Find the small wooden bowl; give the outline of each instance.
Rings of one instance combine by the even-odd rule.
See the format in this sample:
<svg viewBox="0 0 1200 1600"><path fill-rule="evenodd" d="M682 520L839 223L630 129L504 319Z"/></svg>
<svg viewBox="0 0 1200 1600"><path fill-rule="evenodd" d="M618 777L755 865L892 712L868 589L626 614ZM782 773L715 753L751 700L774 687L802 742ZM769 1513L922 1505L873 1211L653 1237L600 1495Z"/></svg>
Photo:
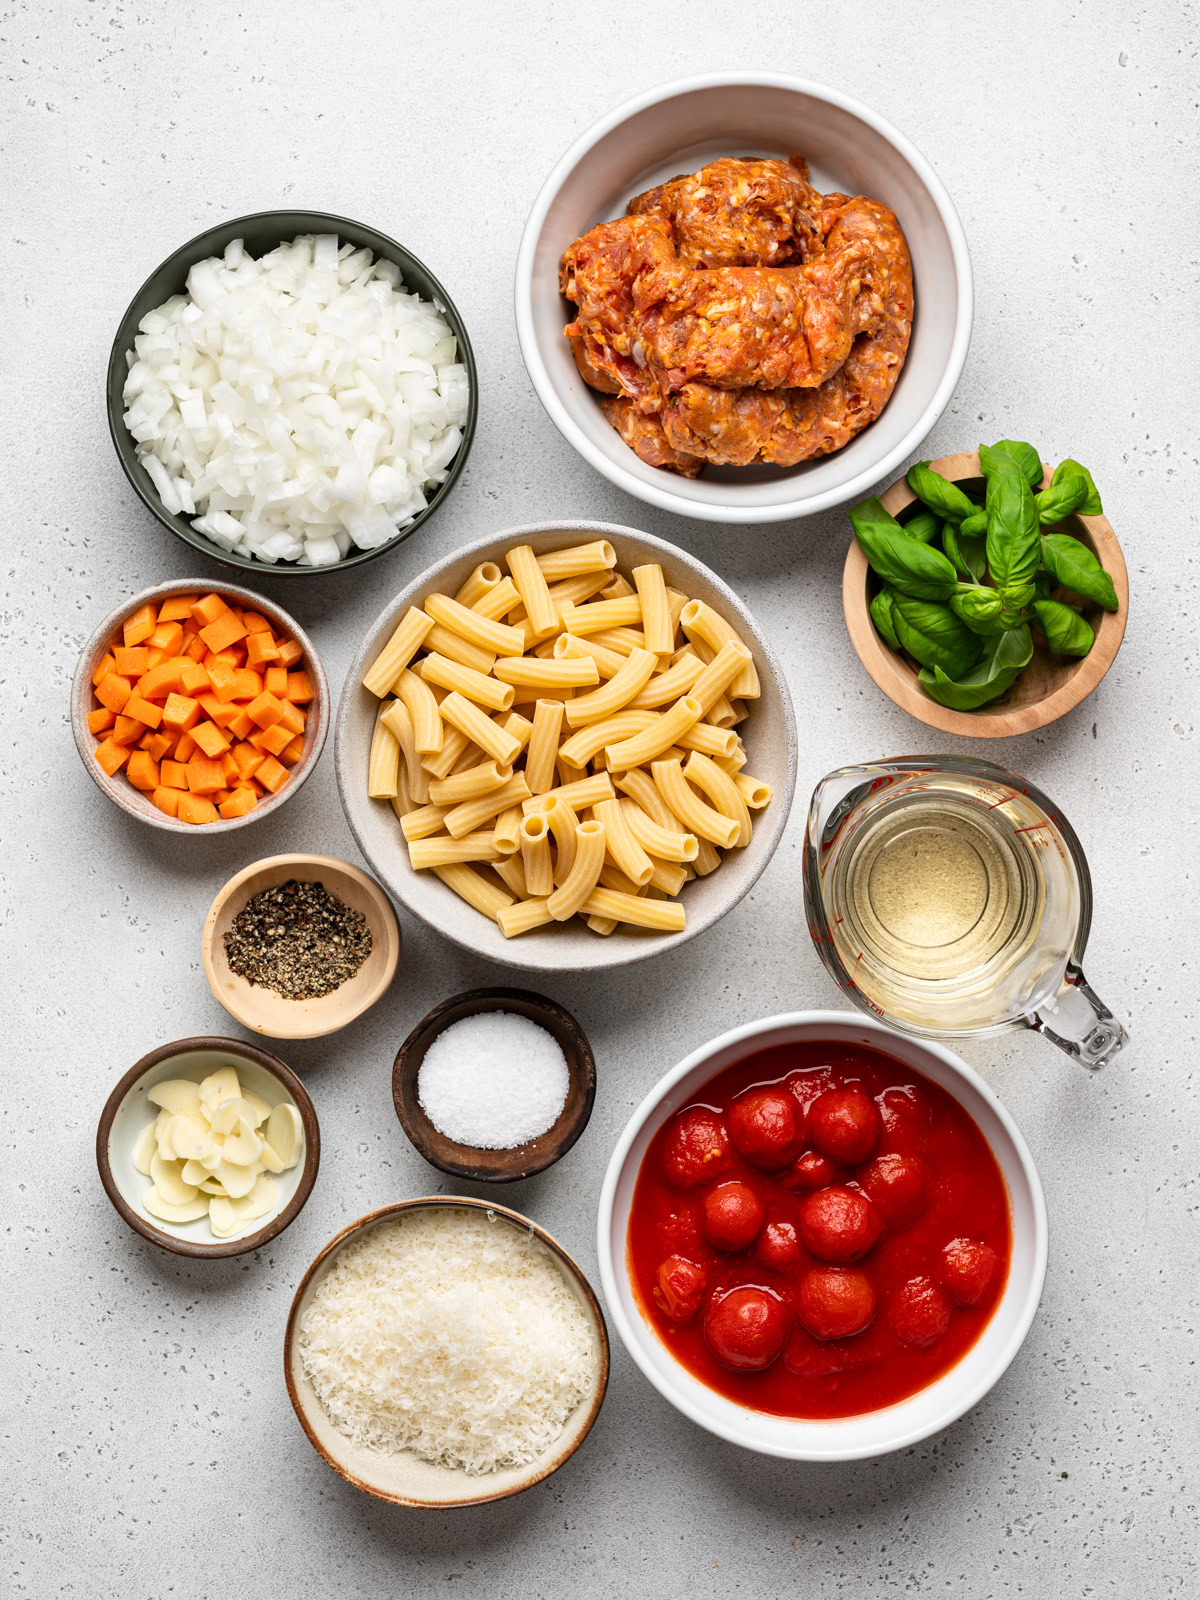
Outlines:
<svg viewBox="0 0 1200 1600"><path fill-rule="evenodd" d="M583 1029L569 1012L545 996L519 989L493 988L465 992L450 998L429 1012L404 1041L395 1059L392 1076L393 1099L398 1118L411 1143L430 1164L453 1176L485 1183L507 1183L539 1173L557 1162L580 1137L591 1115L595 1093L595 1061ZM424 1113L417 1096L418 1074L428 1048L444 1029L463 1018L491 1011L525 1016L551 1033L566 1056L569 1076L568 1096L558 1120L544 1133L527 1144L510 1149L483 1149L455 1142L441 1133Z"/></svg>
<svg viewBox="0 0 1200 1600"><path fill-rule="evenodd" d="M265 858L246 867L227 882L215 898L206 917L200 942L203 971L214 996L237 1021L253 1032L279 1039L315 1038L340 1030L375 1004L393 981L401 946L401 936L391 904L375 880L347 862L318 855L298 853ZM248 901L260 891L294 879L305 882L320 881L330 893L368 919L373 949L356 974L326 996L308 1000L292 1000L233 973L226 958L224 936Z"/></svg>
<svg viewBox="0 0 1200 1600"><path fill-rule="evenodd" d="M99 1175L109 1199L124 1221L143 1237L177 1255L193 1258L224 1258L251 1252L277 1237L302 1210L315 1184L320 1162L320 1132L314 1104L300 1080L282 1061L254 1044L216 1036L188 1038L165 1044L146 1054L120 1079L104 1106L97 1129L96 1152ZM225 1064L232 1064L247 1087L273 1104L290 1101L300 1113L306 1143L302 1162L277 1178L282 1204L251 1233L221 1240L213 1235L206 1216L186 1224L172 1224L150 1216L140 1203L150 1180L133 1166L132 1153L137 1136L157 1112L145 1096L158 1083L173 1076L200 1079Z"/></svg>
<svg viewBox="0 0 1200 1600"><path fill-rule="evenodd" d="M608 1334L601 1306L582 1269L554 1237L523 1215L489 1201L460 1197L433 1196L408 1200L372 1211L337 1234L314 1260L298 1286L290 1310L284 1337L284 1375L289 1397L303 1430L320 1457L349 1484L381 1500L421 1509L446 1509L478 1505L511 1497L548 1478L566 1463L587 1437L606 1395L610 1358ZM567 1285L575 1295L594 1331L596 1360L591 1390L567 1419L560 1437L531 1464L473 1476L458 1468L433 1465L407 1451L391 1454L354 1443L331 1423L304 1372L297 1346L298 1323L342 1247L359 1239L364 1232L409 1211L430 1207L475 1209L536 1236L557 1260Z"/></svg>
<svg viewBox="0 0 1200 1600"><path fill-rule="evenodd" d="M161 830L191 835L215 836L255 823L284 805L299 789L314 768L323 749L330 722L330 697L325 673L309 637L286 611L260 594L234 584L197 578L160 584L136 594L111 612L92 634L79 657L71 692L71 721L77 749L86 770L101 791L132 816ZM315 691L304 734L304 752L277 793L262 797L253 810L240 817L220 820L198 827L168 816L153 805L150 796L132 787L122 769L112 777L105 773L93 755L101 740L88 727L87 714L95 708L92 679L97 663L114 642L119 642L122 622L144 604L190 593L201 595L215 592L265 616L275 629L293 636L304 652L304 664Z"/></svg>
<svg viewBox="0 0 1200 1600"><path fill-rule="evenodd" d="M1123 555L1112 527L1104 516L1071 516L1049 531L1073 535L1093 550L1112 579L1120 607L1114 614L1088 603L1083 612L1095 632L1095 643L1086 658L1055 657L1036 636L1033 660L1003 697L977 712L962 712L944 707L926 695L918 683L918 669L906 655L892 650L876 632L868 608L877 584L858 541L852 538L843 572L843 605L847 628L856 653L872 679L894 703L931 728L969 738L1001 738L1027 733L1052 723L1080 704L1100 682L1115 658L1125 632L1128 604L1128 577ZM978 453L961 453L931 462L932 468L976 497L982 490L983 483ZM883 506L898 520L917 499L903 478L882 495ZM1051 469L1044 467L1043 488L1049 484Z"/></svg>

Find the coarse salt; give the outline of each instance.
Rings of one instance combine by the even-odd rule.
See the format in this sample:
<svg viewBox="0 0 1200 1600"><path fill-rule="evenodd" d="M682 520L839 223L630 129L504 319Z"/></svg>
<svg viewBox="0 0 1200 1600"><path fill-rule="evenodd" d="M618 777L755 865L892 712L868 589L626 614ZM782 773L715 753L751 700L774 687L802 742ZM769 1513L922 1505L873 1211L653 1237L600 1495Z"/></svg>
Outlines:
<svg viewBox="0 0 1200 1600"><path fill-rule="evenodd" d="M505 1012L484 1012L452 1023L430 1044L418 1073L417 1099L432 1123L443 1135L461 1144L482 1149L510 1149L529 1142L553 1127L565 1104L569 1086L568 1064L561 1048L550 1032L523 1016Z"/></svg>

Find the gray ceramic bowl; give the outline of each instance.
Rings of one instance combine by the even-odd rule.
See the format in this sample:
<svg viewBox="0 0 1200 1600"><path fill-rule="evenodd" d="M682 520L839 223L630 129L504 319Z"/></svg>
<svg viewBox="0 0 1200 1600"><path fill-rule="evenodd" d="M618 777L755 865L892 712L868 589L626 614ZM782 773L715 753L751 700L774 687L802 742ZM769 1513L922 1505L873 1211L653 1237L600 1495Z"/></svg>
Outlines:
<svg viewBox="0 0 1200 1600"><path fill-rule="evenodd" d="M118 325L107 368L107 410L110 433L124 472L138 496L160 522L188 544L224 566L275 576L315 576L356 567L394 550L428 520L447 497L464 466L471 447L477 416L478 381L472 348L462 318L440 282L419 259L390 237L355 221L318 211L278 210L243 216L203 231L167 257L138 290ZM142 317L172 296L184 292L188 273L194 263L222 253L231 240L243 238L249 255L258 256L301 234L333 232L357 248L364 247L399 266L406 289L438 304L458 340L459 358L468 370L470 394L462 441L445 480L430 497L427 507L389 541L371 550L357 552L331 566L308 567L289 562L270 564L225 551L192 528L188 516L168 513L137 454L136 443L124 424L122 392L127 372L126 354L131 348Z"/></svg>
<svg viewBox="0 0 1200 1600"><path fill-rule="evenodd" d="M281 806L296 792L315 766L323 749L330 721L330 697L327 679L311 640L287 612L258 593L227 583L196 579L163 583L128 598L99 625L80 653L71 689L71 718L76 747L89 775L107 797L127 812L152 826L177 833L218 835L255 823ZM88 728L87 713L94 708L92 675L101 657L113 643L120 643L122 622L147 601L160 602L176 594L216 592L262 614L278 629L285 631L301 645L315 693L305 731L305 749L278 793L263 798L248 814L196 827L157 810L148 795L132 787L121 770L111 778L96 761L94 753L101 740Z"/></svg>
<svg viewBox="0 0 1200 1600"><path fill-rule="evenodd" d="M349 825L363 854L394 899L461 947L509 966L537 972L582 971L621 966L672 950L709 928L744 897L766 867L784 831L795 791L798 735L782 666L762 631L736 594L712 571L680 548L629 527L596 522L559 521L514 527L467 546L429 568L395 597L369 630L347 674L336 720L335 761L339 790ZM770 807L756 814L753 838L744 850L729 852L719 870L685 885L679 897L687 912L686 930L664 935L622 927L603 938L576 920L506 939L496 924L462 901L432 873L412 871L403 837L389 802L367 798L366 774L377 701L362 685L363 673L385 643L405 610L436 590L452 594L481 560L499 560L514 545L527 543L539 552L601 538L613 543L622 573L648 561L662 564L668 584L708 603L736 627L754 653L763 689L743 729L750 758L748 770L774 788Z"/></svg>

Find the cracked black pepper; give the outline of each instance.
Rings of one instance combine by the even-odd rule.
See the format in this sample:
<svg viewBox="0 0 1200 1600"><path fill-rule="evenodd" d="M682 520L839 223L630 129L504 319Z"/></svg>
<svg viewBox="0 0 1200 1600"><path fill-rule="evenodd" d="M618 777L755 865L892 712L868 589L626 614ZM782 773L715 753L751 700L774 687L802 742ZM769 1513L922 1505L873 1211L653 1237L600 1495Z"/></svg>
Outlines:
<svg viewBox="0 0 1200 1600"><path fill-rule="evenodd" d="M301 1000L320 998L336 989L357 972L372 950L372 938L366 918L329 893L321 882L302 882L294 879L259 892L248 901L223 937L230 970L254 984L266 987L288 999Z"/></svg>

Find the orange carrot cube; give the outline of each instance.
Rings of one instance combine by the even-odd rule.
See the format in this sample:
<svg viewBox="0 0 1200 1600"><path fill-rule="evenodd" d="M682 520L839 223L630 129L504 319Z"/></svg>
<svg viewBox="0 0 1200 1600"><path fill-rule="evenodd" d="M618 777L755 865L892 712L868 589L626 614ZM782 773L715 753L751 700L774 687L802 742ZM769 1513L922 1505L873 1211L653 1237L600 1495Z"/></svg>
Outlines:
<svg viewBox="0 0 1200 1600"><path fill-rule="evenodd" d="M242 620L248 634L260 632L271 632L271 626L267 619L260 614L250 611L243 611Z"/></svg>
<svg viewBox="0 0 1200 1600"><path fill-rule="evenodd" d="M278 663L288 668L294 667L302 658L303 654L301 647L295 640L288 638L282 638L277 641L278 657Z"/></svg>
<svg viewBox="0 0 1200 1600"><path fill-rule="evenodd" d="M127 777L132 785L142 791L149 791L159 787L160 779L158 764L145 751L137 750L131 754L127 768Z"/></svg>
<svg viewBox="0 0 1200 1600"><path fill-rule="evenodd" d="M209 692L197 697L199 702L208 718L222 728L238 714L238 707L231 703L222 703L213 693Z"/></svg>
<svg viewBox="0 0 1200 1600"><path fill-rule="evenodd" d="M163 787L174 789L187 789L187 779L186 768L184 764L174 760L165 759L160 762L160 782Z"/></svg>
<svg viewBox="0 0 1200 1600"><path fill-rule="evenodd" d="M184 694L193 696L201 692L206 692L212 685L207 669L189 657L184 657L185 663L180 669L181 687Z"/></svg>
<svg viewBox="0 0 1200 1600"><path fill-rule="evenodd" d="M278 698L283 699L287 698L287 683L288 675L285 668L274 666L268 666L264 674L264 688L266 692L273 694Z"/></svg>
<svg viewBox="0 0 1200 1600"><path fill-rule="evenodd" d="M95 687L95 695L100 704L115 713L121 712L131 693L131 686L128 680L116 672L110 672Z"/></svg>
<svg viewBox="0 0 1200 1600"><path fill-rule="evenodd" d="M123 710L126 716L133 717L150 729L157 729L163 720L163 707L136 694L132 693L126 701Z"/></svg>
<svg viewBox="0 0 1200 1600"><path fill-rule="evenodd" d="M258 667L278 660L279 652L271 634L259 632L248 636L247 643L247 666Z"/></svg>
<svg viewBox="0 0 1200 1600"><path fill-rule="evenodd" d="M186 763L188 787L191 793L208 794L225 786L224 774L219 762L201 754L193 754Z"/></svg>
<svg viewBox="0 0 1200 1600"><path fill-rule="evenodd" d="M219 820L219 814L216 808L208 798L195 793L180 793L177 811L178 819L194 825L202 825Z"/></svg>
<svg viewBox="0 0 1200 1600"><path fill-rule="evenodd" d="M241 780L246 780L252 776L265 758L265 753L246 742L240 742L232 747L230 754Z"/></svg>
<svg viewBox="0 0 1200 1600"><path fill-rule="evenodd" d="M247 712L260 727L268 727L280 720L284 710L284 703L264 691L246 707Z"/></svg>
<svg viewBox="0 0 1200 1600"><path fill-rule="evenodd" d="M113 651L116 671L129 678L138 678L148 670L148 652L145 646L136 646L132 647L116 646Z"/></svg>
<svg viewBox="0 0 1200 1600"><path fill-rule="evenodd" d="M147 603L133 613L123 624L123 642L125 646L130 647L144 643L154 631L157 624L157 608Z"/></svg>
<svg viewBox="0 0 1200 1600"><path fill-rule="evenodd" d="M190 759L196 748L195 741L189 729L181 733L176 747L175 758L179 763L185 763Z"/></svg>
<svg viewBox="0 0 1200 1600"><path fill-rule="evenodd" d="M192 596L185 595L169 598L164 601L158 610L157 623L160 627L165 622L178 621L185 625L191 620Z"/></svg>
<svg viewBox="0 0 1200 1600"><path fill-rule="evenodd" d="M200 629L200 635L209 650L216 654L246 637L246 631L240 619L232 612L227 609L212 622Z"/></svg>
<svg viewBox="0 0 1200 1600"><path fill-rule="evenodd" d="M201 716L201 706L196 699L173 692L168 695L163 707L162 726L182 732L192 727Z"/></svg>
<svg viewBox="0 0 1200 1600"><path fill-rule="evenodd" d="M155 761L159 762L173 750L175 742L174 738L168 734L160 732L151 735L148 743L144 743L143 746Z"/></svg>
<svg viewBox="0 0 1200 1600"><path fill-rule="evenodd" d="M244 708L239 707L236 716L226 724L226 729L234 739L246 739L256 725Z"/></svg>
<svg viewBox="0 0 1200 1600"><path fill-rule="evenodd" d="M293 735L303 733L307 720L307 713L302 707L291 701L283 701L279 720L282 725L290 730Z"/></svg>
<svg viewBox="0 0 1200 1600"><path fill-rule="evenodd" d="M304 754L305 741L303 735L298 735L277 755L280 762L286 766L291 767L298 763Z"/></svg>
<svg viewBox="0 0 1200 1600"><path fill-rule="evenodd" d="M257 781L272 793L278 792L287 779L287 770L272 756L268 755L257 769L254 775Z"/></svg>
<svg viewBox="0 0 1200 1600"><path fill-rule="evenodd" d="M106 652L97 664L92 676L93 687L98 685L104 677L115 670L115 662L113 654Z"/></svg>
<svg viewBox="0 0 1200 1600"><path fill-rule="evenodd" d="M207 646L197 633L188 639L184 647L184 653L193 661L200 662L208 652Z"/></svg>
<svg viewBox="0 0 1200 1600"><path fill-rule="evenodd" d="M125 745L136 745L146 731L145 725L134 718L119 713L115 718L110 737L114 744Z"/></svg>
<svg viewBox="0 0 1200 1600"><path fill-rule="evenodd" d="M239 701L253 700L263 692L263 676L252 669L245 667L239 667L235 674L235 690L233 698Z"/></svg>
<svg viewBox="0 0 1200 1600"><path fill-rule="evenodd" d="M227 820L244 815L253 810L257 803L256 795L248 788L237 787L233 790L228 798L219 804L220 815Z"/></svg>
<svg viewBox="0 0 1200 1600"><path fill-rule="evenodd" d="M286 698L294 703L303 704L311 702L315 697L315 692L309 674L305 671L299 671L287 672L286 691Z"/></svg>
<svg viewBox="0 0 1200 1600"><path fill-rule="evenodd" d="M236 669L219 658L215 658L205 668L212 691L220 702L225 703L234 700L237 676Z"/></svg>
<svg viewBox="0 0 1200 1600"><path fill-rule="evenodd" d="M181 648L183 639L183 629L178 621L159 624L150 638L149 643L151 647L159 648L172 655Z"/></svg>
<svg viewBox="0 0 1200 1600"><path fill-rule="evenodd" d="M90 731L94 734L99 734L112 728L116 719L116 714L108 708L102 707L88 713L87 721Z"/></svg>
<svg viewBox="0 0 1200 1600"><path fill-rule="evenodd" d="M226 749L219 758L226 781L229 786L234 787L240 778L240 773L231 751Z"/></svg>
<svg viewBox="0 0 1200 1600"><path fill-rule="evenodd" d="M198 748L205 755L215 760L229 748L229 740L223 731L209 720L196 725L191 732Z"/></svg>
<svg viewBox="0 0 1200 1600"><path fill-rule="evenodd" d="M182 659L172 657L154 665L136 682L135 691L142 699L153 700L165 698L168 694L181 688L183 664Z"/></svg>
<svg viewBox="0 0 1200 1600"><path fill-rule="evenodd" d="M191 606L191 615L199 630L212 623L216 618L229 609L225 600L216 593L211 593L193 602Z"/></svg>
<svg viewBox="0 0 1200 1600"><path fill-rule="evenodd" d="M294 736L290 730L278 723L250 735L250 743L265 753L276 755L288 746Z"/></svg>
<svg viewBox="0 0 1200 1600"><path fill-rule="evenodd" d="M167 815L171 817L177 816L180 795L177 789L160 785L151 794L152 803Z"/></svg>

